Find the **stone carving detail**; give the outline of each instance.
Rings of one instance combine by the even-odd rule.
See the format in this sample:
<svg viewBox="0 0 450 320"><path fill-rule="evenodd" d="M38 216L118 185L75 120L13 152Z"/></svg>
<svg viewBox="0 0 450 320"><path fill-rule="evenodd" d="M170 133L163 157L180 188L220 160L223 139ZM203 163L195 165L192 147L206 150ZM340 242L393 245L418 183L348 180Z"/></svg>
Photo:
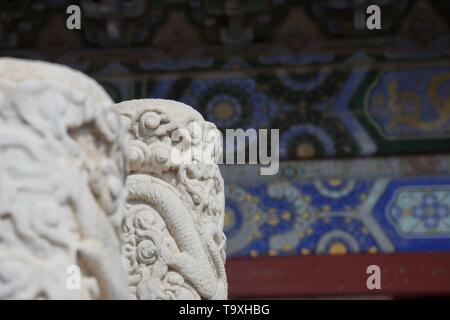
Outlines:
<svg viewBox="0 0 450 320"><path fill-rule="evenodd" d="M127 182L128 196L122 237L124 254L128 261L131 295L137 299L227 299L227 286L225 270L225 236L223 232L224 206L224 190L223 181L217 163L222 151L221 136L214 124L205 121L200 114L187 105L173 101L157 99L131 100L115 106L128 128L131 139L127 153L128 173ZM182 154L181 158L174 156Z"/></svg>
<svg viewBox="0 0 450 320"><path fill-rule="evenodd" d="M0 298L47 299L135 298L140 299L224 299L228 296L225 269L225 237L223 233L224 205L224 186L217 163L222 152L220 134L214 125L203 120L200 114L182 103L162 100L138 100L125 102L116 106L128 129L131 140L125 153L125 133L117 115L111 109L112 101L100 86L82 74L64 67L46 63L1 58L0 66ZM68 272L74 265L80 269L80 288L70 286ZM124 185L127 170L127 202Z"/></svg>
<svg viewBox="0 0 450 320"><path fill-rule="evenodd" d="M123 222L123 209L125 205L124 181L125 169L123 142L126 134L121 129L118 117L111 111L112 101L98 84L80 73L65 67L44 63L2 58L0 62L0 299L10 298L27 299L41 298L52 299L129 298L127 276L120 249L119 230ZM68 283L68 266L77 265L81 271L81 285L79 290L72 290Z"/></svg>

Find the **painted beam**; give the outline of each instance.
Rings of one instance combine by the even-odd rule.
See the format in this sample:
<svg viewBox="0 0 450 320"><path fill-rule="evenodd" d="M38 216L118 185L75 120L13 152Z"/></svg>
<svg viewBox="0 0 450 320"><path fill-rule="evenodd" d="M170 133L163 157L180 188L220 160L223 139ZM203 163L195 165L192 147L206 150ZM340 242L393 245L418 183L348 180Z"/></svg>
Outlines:
<svg viewBox="0 0 450 320"><path fill-rule="evenodd" d="M245 258L229 259L226 266L228 275L229 287L229 295L230 299L249 298L292 298L315 297L360 296L387 297L450 296L450 253L399 253L397 254L373 254L325 256L299 256L277 257ZM371 265L379 265L381 272L381 290L369 290L366 284L368 276L367 267Z"/></svg>

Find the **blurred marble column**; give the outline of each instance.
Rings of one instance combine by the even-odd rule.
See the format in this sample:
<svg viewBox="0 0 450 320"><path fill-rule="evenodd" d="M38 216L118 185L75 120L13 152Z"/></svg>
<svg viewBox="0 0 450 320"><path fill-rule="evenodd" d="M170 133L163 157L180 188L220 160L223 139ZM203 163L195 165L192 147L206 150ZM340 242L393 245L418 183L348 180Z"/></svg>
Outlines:
<svg viewBox="0 0 450 320"><path fill-rule="evenodd" d="M111 109L113 102L101 87L93 80L81 73L59 65L0 57L0 299L129 299L127 277L120 249L119 230L123 222L123 212L125 199L124 186L124 134L117 116Z"/></svg>

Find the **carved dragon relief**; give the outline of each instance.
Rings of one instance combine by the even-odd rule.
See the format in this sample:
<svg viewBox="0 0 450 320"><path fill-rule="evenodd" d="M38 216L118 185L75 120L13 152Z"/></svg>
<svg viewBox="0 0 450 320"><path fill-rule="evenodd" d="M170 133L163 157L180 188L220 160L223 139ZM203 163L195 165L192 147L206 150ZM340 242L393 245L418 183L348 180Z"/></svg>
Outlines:
<svg viewBox="0 0 450 320"><path fill-rule="evenodd" d="M214 124L205 121L200 114L187 105L173 101L157 99L127 101L116 105L116 109L128 128L131 139L127 153L127 182L128 198L122 235L123 253L127 259L130 279L130 288L133 298L140 299L227 299L227 284L225 270L225 236L223 232L224 206L224 190L223 181L217 163L222 151L221 136ZM183 151L181 160L174 156L174 151Z"/></svg>
<svg viewBox="0 0 450 320"><path fill-rule="evenodd" d="M96 82L79 72L53 64L15 59L0 58L0 299L81 299L104 298L125 299L129 298L127 275L120 249L119 229L123 221L123 211L125 204L125 160L124 156L125 132L120 126L119 118L112 110L113 101ZM81 273L81 285L79 290L72 290L67 286L68 266L79 266Z"/></svg>
<svg viewBox="0 0 450 320"><path fill-rule="evenodd" d="M223 233L224 203L223 181L217 163L221 153L220 133L213 124L204 121L201 115L188 106L177 102L160 100L140 100L124 102L116 107L129 130L130 144L125 152L125 133L115 113L111 112L112 101L95 81L69 68L47 63L1 58L0 66L0 298L89 299L95 298L144 299L224 299L228 296L225 269L225 237ZM81 274L81 286L77 291L67 287L68 266L79 266ZM184 150L181 160L173 157L173 150ZM128 199L125 192L125 170Z"/></svg>

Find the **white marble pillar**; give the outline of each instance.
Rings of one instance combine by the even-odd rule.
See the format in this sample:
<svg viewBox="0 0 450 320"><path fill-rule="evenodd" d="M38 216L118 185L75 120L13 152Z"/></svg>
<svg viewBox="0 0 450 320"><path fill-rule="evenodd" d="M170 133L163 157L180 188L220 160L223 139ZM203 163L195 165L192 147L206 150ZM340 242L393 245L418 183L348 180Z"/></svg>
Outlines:
<svg viewBox="0 0 450 320"><path fill-rule="evenodd" d="M129 298L127 276L121 255L118 231L123 222L124 196L124 163L123 134L116 114L111 111L112 101L102 88L94 81L81 73L62 66L46 63L4 58L0 58L0 299L62 299Z"/></svg>
<svg viewBox="0 0 450 320"><path fill-rule="evenodd" d="M223 181L217 163L222 151L222 147L220 133L213 124L205 121L199 113L189 106L175 101L156 99L128 101L118 104L115 108L128 128L130 140L127 152L128 170L127 182L128 198L126 209L126 217L122 236L124 253L128 260L131 292L135 299L227 299L227 286L225 270L225 236L223 232L224 206L224 190Z"/></svg>

